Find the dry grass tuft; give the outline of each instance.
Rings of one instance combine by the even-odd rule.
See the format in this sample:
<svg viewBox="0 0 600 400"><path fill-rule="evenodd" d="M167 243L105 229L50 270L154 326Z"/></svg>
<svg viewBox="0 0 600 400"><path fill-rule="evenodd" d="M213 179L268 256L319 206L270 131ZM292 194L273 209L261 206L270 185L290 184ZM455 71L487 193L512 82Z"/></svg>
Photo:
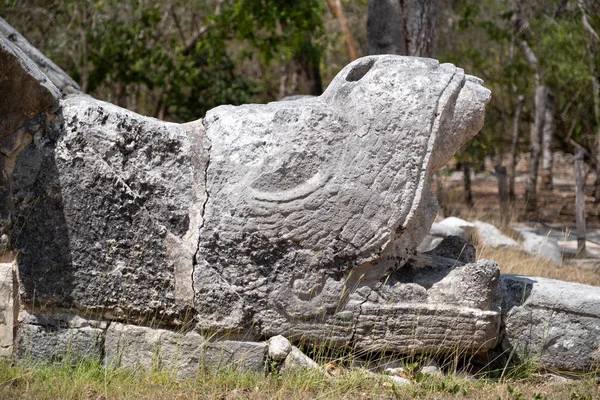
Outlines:
<svg viewBox="0 0 600 400"><path fill-rule="evenodd" d="M531 255L515 249L507 248L493 248L481 246L477 246L477 255L478 259L484 259L495 260L499 266L502 274L516 274L537 277L542 277L596 286L600 286L600 274L594 272L594 271L566 265L558 265L549 260L544 259L540 257Z"/></svg>
<svg viewBox="0 0 600 400"><path fill-rule="evenodd" d="M532 379L512 379L499 382L482 379L477 380L454 374L443 376L420 376L407 386L395 386L385 377L372 375L360 370L351 369L331 379L319 373L307 371L283 376L271 375L266 376L232 371L223 371L216 373L200 371L196 379L177 380L172 373L149 371L136 373L107 369L96 363L83 363L75 367L66 364L50 366L19 365L13 366L5 362L0 362L0 399L75 399L98 400L163 399L167 400L200 399L271 399L294 400L325 399L329 400L346 399L453 399L457 397L467 399L576 399L589 400L600 398L600 389L594 377L585 375L581 380L560 384L541 383Z"/></svg>

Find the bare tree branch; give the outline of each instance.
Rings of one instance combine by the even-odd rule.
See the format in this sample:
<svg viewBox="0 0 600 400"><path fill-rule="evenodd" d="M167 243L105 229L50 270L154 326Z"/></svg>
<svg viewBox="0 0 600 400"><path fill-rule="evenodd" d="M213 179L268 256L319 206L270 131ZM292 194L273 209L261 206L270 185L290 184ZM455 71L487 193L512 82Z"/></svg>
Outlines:
<svg viewBox="0 0 600 400"><path fill-rule="evenodd" d="M357 59L357 54L356 49L355 42L354 38L350 29L340 0L327 0L328 6L332 14L336 17L339 22L342 32L343 36L343 40L345 44L348 57L349 61L351 62Z"/></svg>
<svg viewBox="0 0 600 400"><path fill-rule="evenodd" d="M599 36L590 24L587 15L583 0L579 0L578 2L578 6L582 13L582 22L584 27L588 33L596 42L600 42L600 38Z"/></svg>
<svg viewBox="0 0 600 400"><path fill-rule="evenodd" d="M215 22L213 21L206 25L200 27L200 29L196 32L191 40L185 47L183 51L183 55L188 55L192 51L208 30L215 26ZM214 15L216 16L220 15L222 6L225 0L218 0L215 9Z"/></svg>

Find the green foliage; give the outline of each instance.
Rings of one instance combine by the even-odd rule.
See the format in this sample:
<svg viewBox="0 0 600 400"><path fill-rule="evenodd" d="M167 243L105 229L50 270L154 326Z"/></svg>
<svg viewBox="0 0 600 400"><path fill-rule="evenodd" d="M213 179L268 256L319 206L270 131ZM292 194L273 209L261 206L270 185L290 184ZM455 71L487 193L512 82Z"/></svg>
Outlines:
<svg viewBox="0 0 600 400"><path fill-rule="evenodd" d="M526 100L520 122L521 140L521 151L525 151L534 110L533 97L535 89L534 78L535 71L528 63L518 45L518 40L526 40L536 56L543 83L550 87L556 98L556 147L570 146L561 140L569 134L570 126L574 126L572 138L592 150L595 137L593 103L591 86L592 72L589 59L588 36L583 26L578 5L554 0L546 0L542 2L521 2L520 16L525 23L524 31L516 32L513 18L516 12L510 2L458 0L446 10L446 17L455 22L455 28L451 27L448 35L441 37L440 58L454 63L462 67L469 73L483 78L494 95L487 109L485 125L475 142L466 146L461 157L480 161L484 154L499 154L508 152L511 144L511 119L515 107L517 95L524 95ZM600 33L600 19L598 14L591 12L590 23ZM600 71L600 59L594 59L596 69Z"/></svg>
<svg viewBox="0 0 600 400"><path fill-rule="evenodd" d="M205 1L144 2L136 0L78 0L34 2L25 0L30 5L5 0L0 6L0 13L44 52L58 63L91 94L142 113L180 121L196 119L204 115L207 110L221 104L238 104L251 102L265 82L258 77L246 75L242 68L245 60L259 58L266 69L274 60L281 62L301 61L318 66L323 48L319 41L322 34L324 6L319 0L306 0L299 2L285 2L270 0ZM27 9L37 9L52 20L28 13Z"/></svg>
<svg viewBox="0 0 600 400"><path fill-rule="evenodd" d="M219 18L228 28L232 28L238 39L246 41L259 50L260 55L264 62L271 62L279 53L289 60L299 54L313 62L318 61L322 50L322 46L316 45L311 38L320 37L323 33L323 25L324 3L319 0L285 1L274 0L237 0L230 9Z"/></svg>

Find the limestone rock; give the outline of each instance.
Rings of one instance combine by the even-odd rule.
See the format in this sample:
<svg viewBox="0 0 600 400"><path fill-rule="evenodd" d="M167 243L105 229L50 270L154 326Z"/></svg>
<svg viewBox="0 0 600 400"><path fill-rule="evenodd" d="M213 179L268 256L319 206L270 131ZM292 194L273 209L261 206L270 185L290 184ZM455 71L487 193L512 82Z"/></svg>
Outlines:
<svg viewBox="0 0 600 400"><path fill-rule="evenodd" d="M433 250L441 243L444 238L451 236L457 236L463 239L472 240L473 229L475 225L462 219L454 217L448 217L437 223L433 223L428 234L425 237L417 249L421 253L427 252Z"/></svg>
<svg viewBox="0 0 600 400"><path fill-rule="evenodd" d="M503 347L508 353L512 351L520 358L531 357L543 368L554 370L577 371L588 371L597 366L600 361L600 288L591 286L543 278L508 275L502 275L503 316L505 328Z"/></svg>
<svg viewBox="0 0 600 400"><path fill-rule="evenodd" d="M32 60L43 73L64 95L69 94L81 92L80 86L59 67L28 42L24 37L4 20L0 17L0 36L9 41L21 50L28 58Z"/></svg>
<svg viewBox="0 0 600 400"><path fill-rule="evenodd" d="M470 263L475 262L476 256L476 249L470 242L459 236L448 236L441 241L434 249L424 254L457 260L463 263Z"/></svg>
<svg viewBox="0 0 600 400"><path fill-rule="evenodd" d="M201 368L216 370L229 368L259 372L264 371L267 347L265 342L251 342L227 340L208 341L201 335L195 332L180 333L162 329L157 329L146 327L114 323L107 329L105 345L105 365L111 367L120 367L134 370L139 369L164 369L176 372L179 377L194 377Z"/></svg>
<svg viewBox="0 0 600 400"><path fill-rule="evenodd" d="M208 334L221 333L256 341L280 334L317 343L322 342L385 349L391 339L398 350L419 349L411 324L426 336L422 348L484 347L496 340L498 312L494 305L495 265L482 263L475 265L431 255L428 259L433 270L422 278L406 265L432 222L438 208L428 180L481 126L489 91L457 67L427 59L378 55L357 60L340 72L322 96L263 105L225 106L208 111L206 119L187 124L172 124L148 118L86 96L71 96L60 100L52 118L20 152L15 161L10 197L10 245L19 252L20 293L24 304L39 302L53 306L103 314L109 319L143 324L158 316L167 325L194 317L197 329ZM211 360L223 353L229 357L226 364L262 366L265 343L232 342L230 346L252 347L250 364L236 358L237 354L210 342L201 356ZM153 345L164 336L144 331L130 341L143 350L130 356L131 364L150 365ZM474 283L472 289L459 285L456 296L447 292L457 276ZM450 322L460 324L456 334L441 335L437 332ZM117 336L117 325L112 323L107 344ZM482 290L477 301L470 292ZM435 277L429 286L419 284ZM385 328L390 318L395 328Z"/></svg>
<svg viewBox="0 0 600 400"><path fill-rule="evenodd" d="M438 367L434 365L428 365L430 366L425 366L420 369L419 371L421 374L428 375L436 375L440 373L440 371Z"/></svg>
<svg viewBox="0 0 600 400"><path fill-rule="evenodd" d="M287 373L299 370L321 370L321 368L318 364L296 347L292 345L292 349L285 359L281 367L280 372L283 373Z"/></svg>
<svg viewBox="0 0 600 400"><path fill-rule="evenodd" d="M131 370L142 369L146 370L161 369L175 372L178 377L194 377L203 365L204 357L203 351L206 341L201 335L195 332L179 333L161 329L116 323L112 323L106 332L104 366L126 368Z"/></svg>
<svg viewBox="0 0 600 400"><path fill-rule="evenodd" d="M281 335L277 335L268 340L268 355L270 359L276 361L280 361L285 359L292 349L292 346L288 339L287 339Z"/></svg>
<svg viewBox="0 0 600 400"><path fill-rule="evenodd" d="M484 244L485 246L489 246L493 248L504 246L508 247L521 248L518 242L513 239L502 234L494 225L476 220L475 225L479 238Z"/></svg>
<svg viewBox="0 0 600 400"><path fill-rule="evenodd" d="M493 348L498 340L500 325L500 302L498 290L499 267L492 261L479 261L475 263L463 264L454 260L435 257L434 259L412 260L403 268L392 274L379 286L368 290L364 288L359 292L362 297L358 302L359 313L354 336L355 347L366 351L380 349L404 353L415 352L436 352L451 351L456 348L479 350Z"/></svg>
<svg viewBox="0 0 600 400"><path fill-rule="evenodd" d="M91 361L100 361L102 356L102 345L104 341L104 333L107 325L100 321L86 320L74 315L64 314L56 314L49 316L38 315L22 312L19 317L19 323L16 340L16 356L18 360L23 360L43 363L68 361L75 363L82 360Z"/></svg>
<svg viewBox="0 0 600 400"><path fill-rule="evenodd" d="M388 376L387 378L394 384L398 386L405 386L410 385L413 383L408 379L404 378L400 376Z"/></svg>
<svg viewBox="0 0 600 400"><path fill-rule="evenodd" d="M475 227L474 224L463 219L455 217L447 217L439 222L439 225L449 227L453 227L461 229L465 234L468 240L471 236Z"/></svg>
<svg viewBox="0 0 600 400"><path fill-rule="evenodd" d="M443 241L443 237L438 237L428 234L422 240L420 245L416 249L418 253L423 253L428 252L434 249Z"/></svg>
<svg viewBox="0 0 600 400"><path fill-rule="evenodd" d="M333 337L333 342L347 342L352 339L359 292L378 286L390 271L402 267L425 235L436 213L437 205L429 184L430 175L446 162L464 141L473 136L481 126L485 104L489 98L489 91L454 66L427 59L392 56L374 56L360 59L343 68L322 96L263 105L221 106L208 112L204 124L211 144L206 186L208 194L194 272L194 288L200 328L252 332L258 337L281 334L313 340ZM459 122L466 114L468 122Z"/></svg>
<svg viewBox="0 0 600 400"><path fill-rule="evenodd" d="M56 303L63 307L104 308L112 311L114 318L123 318L122 312L135 316L157 313L167 319L172 318L194 299L191 278L203 203L206 196L203 184L207 158L201 123L181 125L161 122L88 97L72 96L61 102L60 120L40 140L36 140L19 154L13 176L13 228L11 232L11 244L22 253L19 262L22 298L27 302L34 300Z"/></svg>
<svg viewBox="0 0 600 400"><path fill-rule="evenodd" d="M105 354L104 363L106 367L113 368L120 367L133 370L138 369L147 370L158 369L159 365L159 355L162 335L167 333L167 330L149 328L140 326L128 325L117 323L112 323L107 330L105 342Z"/></svg>
<svg viewBox="0 0 600 400"><path fill-rule="evenodd" d="M464 230L461 228L456 226L434 222L430 228L429 235L436 237L445 238L449 236L457 236L462 238L466 238Z"/></svg>
<svg viewBox="0 0 600 400"><path fill-rule="evenodd" d="M160 344L160 350L158 359L160 367L169 371L174 371L179 378L193 378L198 374L199 368L203 368L205 359L203 351L205 343L205 338L197 332L191 331L184 334L175 332L167 331L161 335Z"/></svg>
<svg viewBox="0 0 600 400"><path fill-rule="evenodd" d="M5 254L0 261L0 357L8 357L12 356L14 344L14 330L17 321L16 316L18 312L18 290L16 278L15 264L13 260L14 255Z"/></svg>
<svg viewBox="0 0 600 400"><path fill-rule="evenodd" d="M266 342L235 341L229 340L209 342L204 350L204 365L214 370L223 369L229 369L229 368L246 371L252 371L258 373L263 373L265 369L266 356L268 351Z"/></svg>
<svg viewBox="0 0 600 400"><path fill-rule="evenodd" d="M0 173L0 234L4 238L11 227L13 172L19 153L36 137L42 134L52 115L59 107L60 92L23 52L0 34ZM11 246L3 246L4 251Z"/></svg>
<svg viewBox="0 0 600 400"><path fill-rule="evenodd" d="M549 236L542 236L526 229L518 229L523 239L522 244L524 250L528 253L541 258L549 260L560 265L562 261L562 250L558 244L558 240Z"/></svg>
<svg viewBox="0 0 600 400"><path fill-rule="evenodd" d="M7 137L33 117L46 111L53 111L57 109L61 94L55 86L23 52L17 47L0 35L0 72L0 93L2 93L0 100L0 138L4 142Z"/></svg>

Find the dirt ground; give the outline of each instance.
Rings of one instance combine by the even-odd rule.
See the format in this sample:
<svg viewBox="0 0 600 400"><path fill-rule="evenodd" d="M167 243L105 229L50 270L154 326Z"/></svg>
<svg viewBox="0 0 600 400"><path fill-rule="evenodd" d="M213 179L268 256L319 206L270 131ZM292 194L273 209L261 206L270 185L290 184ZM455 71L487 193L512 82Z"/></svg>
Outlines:
<svg viewBox="0 0 600 400"><path fill-rule="evenodd" d="M575 231L574 155L557 152L554 158L554 186L552 191L544 191L538 185L538 209L534 212L525 213L525 182L527 174L528 156L523 155L518 158L515 186L516 202L511 206L510 215L510 222L537 223L559 231ZM452 171L451 166L437 175L438 182L433 183L439 198L438 186L441 182L446 203L447 216L455 216L469 220L480 219L489 222L499 224L500 220L500 205L498 191L498 179L492 174L494 163L490 160L486 160L485 171L474 174L472 178L473 207L467 206L464 199L463 171ZM600 229L600 204L594 204L593 191L593 185L595 178L595 173L586 166L586 223L589 230ZM503 164L508 168L510 161L510 157L504 157Z"/></svg>

